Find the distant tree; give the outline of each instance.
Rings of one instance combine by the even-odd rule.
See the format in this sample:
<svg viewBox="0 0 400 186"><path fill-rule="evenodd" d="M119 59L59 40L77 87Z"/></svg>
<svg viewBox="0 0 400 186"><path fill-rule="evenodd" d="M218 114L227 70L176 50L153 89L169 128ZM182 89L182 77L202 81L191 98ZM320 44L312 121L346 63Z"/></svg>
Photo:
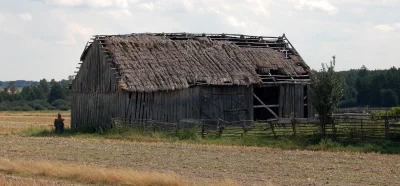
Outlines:
<svg viewBox="0 0 400 186"><path fill-rule="evenodd" d="M355 99L353 98L349 99L347 99L340 102L339 101L338 107L341 108L347 108L356 107L357 105L357 103Z"/></svg>
<svg viewBox="0 0 400 186"><path fill-rule="evenodd" d="M50 90L49 84L46 79L43 79L39 81L39 85L41 89L42 88L43 91L46 96L49 92Z"/></svg>
<svg viewBox="0 0 400 186"><path fill-rule="evenodd" d="M369 93L369 86L362 81L362 78L358 77L357 76L356 83L355 87L357 91L356 99L357 105L367 105L369 101L369 97L368 99Z"/></svg>
<svg viewBox="0 0 400 186"><path fill-rule="evenodd" d="M56 79L51 79L50 84L50 86L52 86L56 83L58 83L54 80Z"/></svg>
<svg viewBox="0 0 400 186"><path fill-rule="evenodd" d="M382 107L393 107L398 106L398 98L396 94L393 90L389 89L384 89L380 91L382 92L381 93Z"/></svg>
<svg viewBox="0 0 400 186"><path fill-rule="evenodd" d="M48 96L48 103L52 103L54 101L58 99L65 99L65 95L61 85L57 82L53 82L51 87L50 92Z"/></svg>
<svg viewBox="0 0 400 186"><path fill-rule="evenodd" d="M23 99L27 101L32 101L36 99L36 96L31 87L32 86L25 86L20 93L20 95L22 98Z"/></svg>
<svg viewBox="0 0 400 186"><path fill-rule="evenodd" d="M366 66L364 65L363 64L358 73L359 78L360 77L364 77L367 76L368 72L368 70Z"/></svg>
<svg viewBox="0 0 400 186"><path fill-rule="evenodd" d="M35 95L35 99L46 100L46 95L42 87L39 85L40 86L35 86L31 88Z"/></svg>
<svg viewBox="0 0 400 186"><path fill-rule="evenodd" d="M8 85L9 90L11 94L15 94L17 91L15 81L10 81Z"/></svg>
<svg viewBox="0 0 400 186"><path fill-rule="evenodd" d="M372 99L370 99L369 105L376 107L382 106L381 105L382 102L381 97L381 90L386 87L387 83L387 80L384 74L382 73L377 74L373 75L372 78L371 83L371 87L373 87L370 92L370 98L374 98Z"/></svg>
<svg viewBox="0 0 400 186"><path fill-rule="evenodd" d="M317 73L312 73L311 77L312 97L311 95L312 102L318 115L321 122L321 133L324 138L325 136L326 127L327 121L331 119L332 114L335 109L343 96L343 90L345 83L343 76L334 70L336 59L333 55L333 59L330 63L330 65L322 64L322 69Z"/></svg>

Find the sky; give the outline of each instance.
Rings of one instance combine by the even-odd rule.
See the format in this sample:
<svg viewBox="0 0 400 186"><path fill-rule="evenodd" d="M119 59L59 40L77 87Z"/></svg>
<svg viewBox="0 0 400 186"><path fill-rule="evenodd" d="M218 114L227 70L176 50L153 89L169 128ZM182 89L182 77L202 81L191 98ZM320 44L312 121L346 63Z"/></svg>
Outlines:
<svg viewBox="0 0 400 186"><path fill-rule="evenodd" d="M86 44L94 34L123 34L149 32L183 32L206 33L231 33L268 36L280 36L284 33L309 66L314 69L320 69L322 63L328 63L334 54L336 58L336 70L359 69L363 64L369 69L386 69L394 66L400 68L400 0L216 0L0 0L0 81L19 80L38 80L43 78L60 80L66 79L77 70L80 56Z"/></svg>

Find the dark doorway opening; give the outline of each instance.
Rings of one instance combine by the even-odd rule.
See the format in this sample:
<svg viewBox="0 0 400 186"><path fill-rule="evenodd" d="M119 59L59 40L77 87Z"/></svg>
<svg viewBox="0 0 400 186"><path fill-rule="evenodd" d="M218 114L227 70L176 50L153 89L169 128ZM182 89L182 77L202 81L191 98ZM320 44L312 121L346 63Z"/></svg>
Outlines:
<svg viewBox="0 0 400 186"><path fill-rule="evenodd" d="M304 99L305 97L304 102L304 113L303 117L306 118L308 118L308 106L309 108L308 103L309 97L307 93L308 93L307 90L307 86L304 86L303 90L304 92Z"/></svg>
<svg viewBox="0 0 400 186"><path fill-rule="evenodd" d="M275 118L274 114L270 112L267 108L265 108L263 104L267 105L275 114L279 116L279 105L280 87L278 86L273 86L269 87L255 87L254 90L253 104L254 106L254 119L255 121L260 120L266 120L270 119ZM262 102L262 103L255 97L256 95Z"/></svg>

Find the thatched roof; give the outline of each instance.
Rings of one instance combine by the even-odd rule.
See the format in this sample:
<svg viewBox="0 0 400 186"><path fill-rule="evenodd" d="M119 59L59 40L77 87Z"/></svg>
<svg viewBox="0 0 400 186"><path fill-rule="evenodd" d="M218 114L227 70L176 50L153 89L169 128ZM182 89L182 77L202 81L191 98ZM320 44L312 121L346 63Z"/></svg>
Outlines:
<svg viewBox="0 0 400 186"><path fill-rule="evenodd" d="M112 63L120 77L120 83L123 89L130 91L148 92L152 91L182 89L197 84L222 85L243 85L262 84L259 74L279 73L283 75L294 76L308 73L309 68L303 61L297 52L293 51L289 59L285 59L285 54L267 46L261 47L241 47L228 40L214 40L209 37L192 37L184 39L176 39L164 35L146 34L131 34L133 35L114 36L96 37L109 53ZM275 38L274 44L278 41ZM85 54L81 56L84 58Z"/></svg>

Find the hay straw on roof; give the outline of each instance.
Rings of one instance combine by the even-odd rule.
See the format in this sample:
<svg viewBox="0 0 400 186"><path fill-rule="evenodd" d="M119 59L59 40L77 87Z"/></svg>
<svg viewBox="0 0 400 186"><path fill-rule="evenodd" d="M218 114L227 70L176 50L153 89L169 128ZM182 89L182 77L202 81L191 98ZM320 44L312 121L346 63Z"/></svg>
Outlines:
<svg viewBox="0 0 400 186"><path fill-rule="evenodd" d="M117 70L121 73L125 89L131 91L148 92L162 90L170 90L188 88L190 83L203 82L213 85L224 85L227 83L231 83L235 85L245 85L258 84L262 82L255 70L261 71L278 70L287 75L293 75L306 73L304 67L296 65L302 61L299 57L295 56L290 59L285 59L282 53L266 48L241 48L231 43L223 41L212 41L206 38L198 38L191 40L171 40L165 37L160 36L142 35L134 35L130 36L117 36L107 37L105 41L107 48L113 56Z"/></svg>

